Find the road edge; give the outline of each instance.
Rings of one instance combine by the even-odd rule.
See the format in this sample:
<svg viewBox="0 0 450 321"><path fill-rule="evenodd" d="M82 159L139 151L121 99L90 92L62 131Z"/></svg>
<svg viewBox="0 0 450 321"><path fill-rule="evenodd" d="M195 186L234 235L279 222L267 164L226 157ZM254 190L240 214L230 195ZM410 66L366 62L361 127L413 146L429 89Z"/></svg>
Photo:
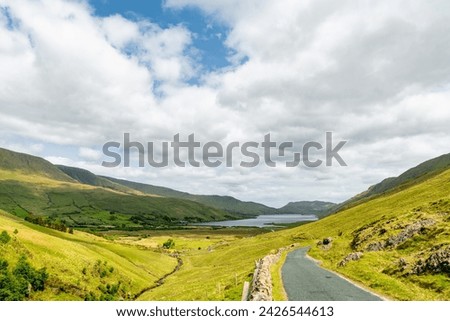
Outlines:
<svg viewBox="0 0 450 321"><path fill-rule="evenodd" d="M393 301L393 300L387 297L375 292L371 289L343 275L333 270L326 268L322 265L322 261L316 259L312 257L308 254L309 248L308 250L305 254L305 257L310 260L317 264L319 267L329 272L334 274L339 277L347 281L357 287L379 298L383 301Z"/></svg>

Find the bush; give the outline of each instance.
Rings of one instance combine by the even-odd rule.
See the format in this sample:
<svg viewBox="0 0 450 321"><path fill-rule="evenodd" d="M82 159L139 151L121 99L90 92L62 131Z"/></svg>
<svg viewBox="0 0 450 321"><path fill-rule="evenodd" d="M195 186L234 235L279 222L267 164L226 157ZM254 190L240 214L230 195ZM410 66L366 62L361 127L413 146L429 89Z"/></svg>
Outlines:
<svg viewBox="0 0 450 321"><path fill-rule="evenodd" d="M11 239L11 238L7 232L8 231L2 231L2 233L0 235L0 243L7 244Z"/></svg>
<svg viewBox="0 0 450 321"><path fill-rule="evenodd" d="M45 287L45 283L48 278L48 274L45 268L38 270L34 269L27 261L25 256L22 256L19 260L13 272L13 273L18 279L22 278L31 284L33 291L43 291Z"/></svg>
<svg viewBox="0 0 450 321"><path fill-rule="evenodd" d="M43 217L31 215L28 216L24 219L28 222L49 228L57 230L63 232L67 232L68 229L65 223L65 220L60 220L56 219L53 217Z"/></svg>
<svg viewBox="0 0 450 321"><path fill-rule="evenodd" d="M175 243L173 239L168 239L167 241L163 243L162 247L166 249L170 249L174 247L175 245Z"/></svg>
<svg viewBox="0 0 450 321"><path fill-rule="evenodd" d="M48 278L48 274L44 268L39 270L34 269L27 261L25 256L22 256L19 260L11 273L8 268L9 265L7 261L0 259L0 301L19 301L29 297L31 290L36 291L43 291L45 287L45 283Z"/></svg>

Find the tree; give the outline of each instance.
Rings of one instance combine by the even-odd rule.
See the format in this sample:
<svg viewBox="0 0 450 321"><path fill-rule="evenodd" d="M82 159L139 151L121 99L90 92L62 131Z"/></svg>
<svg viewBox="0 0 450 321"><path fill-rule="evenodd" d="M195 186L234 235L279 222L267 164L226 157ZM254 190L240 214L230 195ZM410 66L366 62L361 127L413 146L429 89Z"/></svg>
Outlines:
<svg viewBox="0 0 450 321"><path fill-rule="evenodd" d="M0 235L0 243L6 244L7 243L11 240L11 238L7 232L8 231L2 231L2 233Z"/></svg>
<svg viewBox="0 0 450 321"><path fill-rule="evenodd" d="M165 242L164 242L162 246L164 247L162 248L169 249L170 249L174 247L175 245L175 243L173 239L169 239Z"/></svg>

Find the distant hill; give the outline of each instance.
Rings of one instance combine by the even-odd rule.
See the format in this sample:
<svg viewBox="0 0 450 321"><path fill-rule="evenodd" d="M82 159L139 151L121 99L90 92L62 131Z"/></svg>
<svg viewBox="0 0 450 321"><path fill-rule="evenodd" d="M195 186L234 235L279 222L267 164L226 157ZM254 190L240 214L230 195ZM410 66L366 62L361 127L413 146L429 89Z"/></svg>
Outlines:
<svg viewBox="0 0 450 321"><path fill-rule="evenodd" d="M374 197L388 193L397 192L433 177L441 173L450 168L450 153L448 153L424 162L406 171L399 176L387 178L382 181L381 182L370 187L365 191L340 204L334 210L339 210L351 207L357 205Z"/></svg>
<svg viewBox="0 0 450 321"><path fill-rule="evenodd" d="M108 177L104 177L111 181L134 189L147 194L151 194L169 197L172 197L191 200L216 208L225 210L230 212L242 214L253 215L267 214L276 212L277 209L253 202L245 202L230 196L208 195L196 195L178 191L168 188L133 182Z"/></svg>
<svg viewBox="0 0 450 321"><path fill-rule="evenodd" d="M164 187L134 182L126 180L103 176L98 176L86 170L78 168L57 165L60 170L81 183L96 186L100 186L120 190L137 191L145 194L189 200L197 202L207 206L227 211L231 213L246 215L272 214L277 212L277 209L253 202L244 202L230 196L208 195L196 195L183 192Z"/></svg>
<svg viewBox="0 0 450 321"><path fill-rule="evenodd" d="M325 208L327 203L313 202L308 206L308 202L292 203L286 208L278 209L254 202L245 202L230 196L210 195L196 195L178 191L168 188L96 175L84 169L53 164L41 158L0 148L0 170L3 174L0 178L0 208L21 217L32 215L51 217L65 221L68 225L78 227L133 228L182 224L186 222L195 222L242 218L247 215L286 213L315 214L323 217L322 204Z"/></svg>
<svg viewBox="0 0 450 321"><path fill-rule="evenodd" d="M98 176L87 170L79 168L72 167L61 165L56 165L57 168L73 179L77 181L82 184L107 188L122 192L135 194L136 190L132 189L120 184L118 184L104 177Z"/></svg>
<svg viewBox="0 0 450 321"><path fill-rule="evenodd" d="M319 201L300 201L298 202L291 202L284 206L278 209L278 213L292 213L308 215L315 215L321 218L325 216L331 212L335 208L337 204L336 203Z"/></svg>

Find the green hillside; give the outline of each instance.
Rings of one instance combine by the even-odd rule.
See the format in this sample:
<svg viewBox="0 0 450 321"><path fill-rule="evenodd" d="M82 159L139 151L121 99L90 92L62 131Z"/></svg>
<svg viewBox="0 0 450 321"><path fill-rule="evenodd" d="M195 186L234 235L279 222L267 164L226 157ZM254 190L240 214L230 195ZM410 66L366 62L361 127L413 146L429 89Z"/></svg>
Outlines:
<svg viewBox="0 0 450 321"><path fill-rule="evenodd" d="M144 193L149 194L185 199L198 202L215 208L225 210L229 212L239 214L256 215L274 213L277 209L253 202L245 202L229 196L209 195L196 195L178 191L168 188L133 182L108 177L104 177L111 181Z"/></svg>
<svg viewBox="0 0 450 321"><path fill-rule="evenodd" d="M86 170L78 168L57 165L59 169L75 180L81 183L93 186L100 186L126 192L139 192L145 194L189 200L232 213L246 215L255 215L281 213L313 215L323 217L330 213L336 204L328 202L314 201L308 201L292 202L278 209L254 202L248 202L242 201L230 196L212 195L198 195L182 192L165 187L157 186L104 176L98 176Z"/></svg>
<svg viewBox="0 0 450 321"><path fill-rule="evenodd" d="M193 201L145 194L94 175L88 171L77 169L71 172L69 166L62 169L71 174L72 178L55 166L40 158L0 149L0 208L16 216L36 221L41 217L40 222L46 226L55 225L64 225L71 227L97 229L131 229L158 228L183 224L187 222L199 222L238 218L232 214Z"/></svg>
<svg viewBox="0 0 450 321"><path fill-rule="evenodd" d="M365 191L338 205L335 210L347 208L368 200L376 196L400 190L421 182L438 174L450 168L450 154L445 154L424 162L406 171L397 177L390 177L385 179L381 182L370 187Z"/></svg>
<svg viewBox="0 0 450 321"><path fill-rule="evenodd" d="M93 186L100 186L126 192L139 192L145 194L182 199L193 201L218 209L224 210L231 213L237 214L250 215L271 214L276 213L276 209L254 202L245 202L229 196L209 195L196 195L183 192L164 187L151 185L119 179L103 176L98 176L86 170L78 168L57 165L59 169L74 179L81 183Z"/></svg>
<svg viewBox="0 0 450 321"><path fill-rule="evenodd" d="M0 211L0 234L8 236L5 243L4 238L0 238L0 282L3 286L0 290L0 296L3 300L10 299L12 294L25 295L20 299L43 300L111 300L132 299L143 290L155 284L157 280L174 270L178 260L165 254L114 243L87 233L75 231L74 234L63 233L25 222ZM21 258L25 258L28 264L37 270L44 268L48 276L43 289L28 289L28 283L22 293L11 293L21 288L16 284L10 286L11 281L17 281L17 274L7 270L13 270Z"/></svg>
<svg viewBox="0 0 450 321"><path fill-rule="evenodd" d="M25 174L38 174L44 177L66 182L75 182L75 181L55 166L49 162L41 158L26 154L22 153L14 152L6 149L0 148L0 169L7 171L15 171L19 170Z"/></svg>
<svg viewBox="0 0 450 321"><path fill-rule="evenodd" d="M176 225L185 221L191 222L208 221L233 218L230 214L192 201L161 197L156 197L145 195L127 194L99 187L58 181L37 176L0 170L0 208L11 213L23 218L30 215L37 216L43 216L64 222L69 226L77 227L126 229L133 228L147 228L172 225Z"/></svg>
<svg viewBox="0 0 450 321"><path fill-rule="evenodd" d="M115 183L108 179L100 176L98 176L87 170L79 168L72 167L61 165L56 165L57 168L76 181L82 184L86 184L88 185L102 187L126 193L136 194L136 190L132 189L120 184Z"/></svg>
<svg viewBox="0 0 450 321"><path fill-rule="evenodd" d="M315 215L320 218L324 217L333 211L337 204L329 202L317 201L301 201L297 202L291 202L284 206L278 209L278 213L292 213L308 215Z"/></svg>

